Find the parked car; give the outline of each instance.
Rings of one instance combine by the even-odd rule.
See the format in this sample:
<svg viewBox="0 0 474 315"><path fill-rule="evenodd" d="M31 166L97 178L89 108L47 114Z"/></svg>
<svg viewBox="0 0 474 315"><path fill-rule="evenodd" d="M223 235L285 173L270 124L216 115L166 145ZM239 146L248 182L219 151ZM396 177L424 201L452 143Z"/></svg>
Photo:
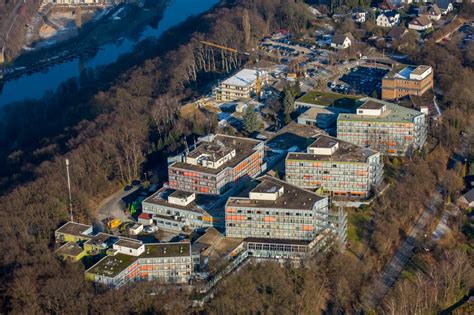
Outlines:
<svg viewBox="0 0 474 315"><path fill-rule="evenodd" d="M160 229L156 226L154 225L147 225L149 226L145 226L143 230L144 232L149 234L157 232Z"/></svg>

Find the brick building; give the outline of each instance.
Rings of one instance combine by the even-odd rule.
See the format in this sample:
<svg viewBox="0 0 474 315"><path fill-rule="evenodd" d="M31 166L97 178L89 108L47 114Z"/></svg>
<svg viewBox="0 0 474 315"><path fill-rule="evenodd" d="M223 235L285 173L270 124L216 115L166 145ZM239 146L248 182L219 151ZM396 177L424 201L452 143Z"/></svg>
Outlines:
<svg viewBox="0 0 474 315"><path fill-rule="evenodd" d="M406 66L401 69L395 69L388 73L382 80L382 99L388 100L401 98L407 95L422 95L427 91L433 88L433 71L431 66L421 65L419 66Z"/></svg>
<svg viewBox="0 0 474 315"><path fill-rule="evenodd" d="M210 135L200 139L198 143L192 151L183 155L180 160L171 164L168 168L168 176L169 178L168 187L173 189L203 194L219 195L240 182L246 178L258 176L262 170L264 151L264 143L258 140L224 135Z"/></svg>
<svg viewBox="0 0 474 315"><path fill-rule="evenodd" d="M369 148L363 148L358 146L329 136L321 135L307 148L307 152L292 152L288 153L285 163L285 180L294 185L305 188L314 189L322 187L324 193L333 196L341 196L359 198L366 198L370 196L377 186L381 183L383 175L383 163L380 153Z"/></svg>

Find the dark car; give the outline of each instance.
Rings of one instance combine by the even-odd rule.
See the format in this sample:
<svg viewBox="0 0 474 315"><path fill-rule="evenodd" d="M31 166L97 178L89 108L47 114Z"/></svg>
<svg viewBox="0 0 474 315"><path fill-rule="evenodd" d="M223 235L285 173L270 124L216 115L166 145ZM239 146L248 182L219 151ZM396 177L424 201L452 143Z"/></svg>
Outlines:
<svg viewBox="0 0 474 315"><path fill-rule="evenodd" d="M124 187L124 191L129 191L134 187L131 185L127 185Z"/></svg>
<svg viewBox="0 0 474 315"><path fill-rule="evenodd" d="M131 185L136 186L140 185L141 183L141 181L139 180L133 180L131 184Z"/></svg>

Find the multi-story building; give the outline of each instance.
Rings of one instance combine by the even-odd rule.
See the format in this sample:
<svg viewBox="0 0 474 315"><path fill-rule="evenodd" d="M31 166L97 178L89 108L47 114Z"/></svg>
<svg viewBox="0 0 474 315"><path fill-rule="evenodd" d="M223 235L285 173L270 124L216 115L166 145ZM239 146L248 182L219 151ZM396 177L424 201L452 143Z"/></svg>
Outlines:
<svg viewBox="0 0 474 315"><path fill-rule="evenodd" d="M93 234L92 226L73 222L68 222L55 231L56 242L65 243L56 250L56 254L61 257L75 261L79 261L86 256L104 257L85 272L85 276L89 280L112 287L117 288L133 281L155 280L167 283L187 283L193 271L193 259L189 242L146 244L139 240L102 233Z"/></svg>
<svg viewBox="0 0 474 315"><path fill-rule="evenodd" d="M421 65L419 66L406 66L401 69L397 68L388 73L382 80L382 99L390 100L391 99L397 99L409 95L422 95L433 87L433 71L431 66Z"/></svg>
<svg viewBox="0 0 474 315"><path fill-rule="evenodd" d="M420 149L424 146L427 136L427 118L426 114L419 111L376 99L370 98L364 98L361 105L357 109L356 114L339 114L337 121L337 137L342 140L347 141L362 147L369 147L384 154L391 155L404 155L413 150Z"/></svg>
<svg viewBox="0 0 474 315"><path fill-rule="evenodd" d="M241 99L250 99L251 95L256 92L257 76L260 81L258 84L260 84L264 74L256 70L250 69L244 69L227 79L223 81L213 90L214 98L218 101L233 101Z"/></svg>
<svg viewBox="0 0 474 315"><path fill-rule="evenodd" d="M108 254L93 266L86 271L86 278L91 281L112 287L117 288L134 281L159 281L165 283L179 283L184 284L189 282L193 269L193 265L190 242L145 244L140 241L129 239L120 239L107 252Z"/></svg>
<svg viewBox="0 0 474 315"><path fill-rule="evenodd" d="M248 197L230 197L226 204L226 236L231 237L278 240L280 244L284 245L286 240L295 240L311 242L324 231L333 229L335 235L339 235L340 230L345 231L345 224L336 224L341 218L329 210L327 197L321 197L310 191L306 190L269 176L264 176L259 179L259 184L250 191Z"/></svg>
<svg viewBox="0 0 474 315"><path fill-rule="evenodd" d="M192 151L183 155L180 161L172 163L168 168L168 176L169 178L168 187L173 189L203 194L219 195L247 178L255 177L261 173L262 169L264 153L264 145L263 141L245 138L223 135L210 135L201 139Z"/></svg>
<svg viewBox="0 0 474 315"><path fill-rule="evenodd" d="M163 188L151 196L145 199L142 203L142 212L152 214L153 223L162 229L172 231L179 232L186 228L192 229L204 227L209 227L215 225L223 224L223 218L220 220L209 212L213 205L209 200L209 196L198 195L195 193Z"/></svg>
<svg viewBox="0 0 474 315"><path fill-rule="evenodd" d="M292 152L288 153L285 164L286 181L299 187L314 189L321 187L324 193L333 196L341 196L359 198L366 198L370 196L378 185L381 183L383 174L383 165L381 154L369 148L363 148L353 144L331 137L325 135L321 135L307 148L307 152Z"/></svg>

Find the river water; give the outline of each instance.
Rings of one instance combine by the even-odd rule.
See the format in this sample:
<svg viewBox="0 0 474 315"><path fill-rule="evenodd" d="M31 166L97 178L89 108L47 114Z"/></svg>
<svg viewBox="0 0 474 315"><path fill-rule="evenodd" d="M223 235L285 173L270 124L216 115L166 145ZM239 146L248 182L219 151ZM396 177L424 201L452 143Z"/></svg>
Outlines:
<svg viewBox="0 0 474 315"><path fill-rule="evenodd" d="M125 38L102 46L95 56L81 63L78 59L55 65L42 72L39 72L10 81L6 82L0 95L0 106L13 102L29 99L37 99L43 97L47 91L55 91L60 84L72 78L78 78L82 69L108 65L117 61L121 55L132 52L137 43L148 38L159 38L164 32L186 20L189 16L201 14L206 11L219 2L219 0L171 0L169 4L166 8L162 19L158 23L157 27L146 26L142 32L138 34L136 38Z"/></svg>

